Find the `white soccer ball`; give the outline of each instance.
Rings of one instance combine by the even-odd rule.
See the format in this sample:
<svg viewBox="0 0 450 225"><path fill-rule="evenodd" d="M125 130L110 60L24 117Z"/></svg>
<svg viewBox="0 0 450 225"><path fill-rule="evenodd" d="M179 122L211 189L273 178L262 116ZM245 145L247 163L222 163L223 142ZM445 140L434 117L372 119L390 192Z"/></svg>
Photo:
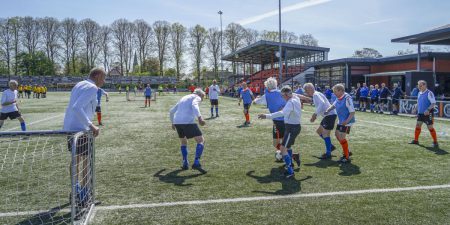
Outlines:
<svg viewBox="0 0 450 225"><path fill-rule="evenodd" d="M281 161L282 159L283 158L280 150L277 150L275 154L275 158L277 161Z"/></svg>

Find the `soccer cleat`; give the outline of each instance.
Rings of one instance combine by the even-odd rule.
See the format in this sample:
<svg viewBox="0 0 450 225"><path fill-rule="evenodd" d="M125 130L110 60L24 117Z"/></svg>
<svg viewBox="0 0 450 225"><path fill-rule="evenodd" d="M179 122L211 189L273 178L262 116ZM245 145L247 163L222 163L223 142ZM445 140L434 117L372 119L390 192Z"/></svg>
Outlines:
<svg viewBox="0 0 450 225"><path fill-rule="evenodd" d="M218 113L217 115L216 113L216 117L219 117Z"/></svg>
<svg viewBox="0 0 450 225"><path fill-rule="evenodd" d="M343 156L343 157L340 158L339 163L343 163L344 164L352 162L351 161L351 160L349 157L348 159Z"/></svg>
<svg viewBox="0 0 450 225"><path fill-rule="evenodd" d="M194 162L193 166L192 164L192 169L194 169L198 170L202 169L202 167L200 163L198 162Z"/></svg>
<svg viewBox="0 0 450 225"><path fill-rule="evenodd" d="M101 122L97 125L102 126L103 126L103 122L102 124Z"/></svg>
<svg viewBox="0 0 450 225"><path fill-rule="evenodd" d="M290 173L286 171L287 172L284 172L283 176L287 179L293 178L295 175L295 173L294 172Z"/></svg>
<svg viewBox="0 0 450 225"><path fill-rule="evenodd" d="M331 155L327 155L325 152L324 155L323 153L321 157L318 158L322 160L327 160L332 158L332 156Z"/></svg>
<svg viewBox="0 0 450 225"><path fill-rule="evenodd" d="M181 168L183 169L181 170L188 170L189 168L189 163L187 162L183 162L183 164Z"/></svg>
<svg viewBox="0 0 450 225"><path fill-rule="evenodd" d="M292 155L292 159L296 162L298 167L300 167L301 162L300 159L299 153L296 153Z"/></svg>
<svg viewBox="0 0 450 225"><path fill-rule="evenodd" d="M413 141L409 142L409 144L412 144L419 145L419 142L415 140L411 140Z"/></svg>
<svg viewBox="0 0 450 225"><path fill-rule="evenodd" d="M432 148L439 148L439 146L438 142L434 142L432 146L434 147Z"/></svg>
<svg viewBox="0 0 450 225"><path fill-rule="evenodd" d="M349 152L349 156L352 156L353 154L350 150Z"/></svg>

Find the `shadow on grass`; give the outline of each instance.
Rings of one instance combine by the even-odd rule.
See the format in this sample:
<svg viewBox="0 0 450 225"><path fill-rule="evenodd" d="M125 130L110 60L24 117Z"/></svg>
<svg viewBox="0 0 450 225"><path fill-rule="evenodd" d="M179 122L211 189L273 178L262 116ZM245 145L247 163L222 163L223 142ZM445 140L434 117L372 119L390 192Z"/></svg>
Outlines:
<svg viewBox="0 0 450 225"><path fill-rule="evenodd" d="M357 175L361 174L360 167L352 163L342 163L344 164L340 164L341 173L340 171L339 175L344 176L350 176Z"/></svg>
<svg viewBox="0 0 450 225"><path fill-rule="evenodd" d="M46 212L41 213L37 214L34 215L29 218L19 222L15 224L17 225L21 225L38 224L70 224L71 222L71 213L69 212L65 214L61 215L55 216L60 210L69 206L71 205L67 202L66 204L55 207Z"/></svg>
<svg viewBox="0 0 450 225"><path fill-rule="evenodd" d="M167 183L172 183L176 186L189 186L193 185L191 183L185 184L185 182L189 179L195 178L203 175L207 172L203 170L199 170L200 174L195 174L184 176L180 176L179 173L185 170L179 169L170 172L164 175L161 174L167 169L161 169L161 170L155 173L153 177L157 177L160 181Z"/></svg>
<svg viewBox="0 0 450 225"><path fill-rule="evenodd" d="M236 128L248 128L252 126L250 125L245 125L244 124L236 126Z"/></svg>
<svg viewBox="0 0 450 225"><path fill-rule="evenodd" d="M318 168L322 168L335 167L339 166L339 163L335 161L331 160L322 160L322 159L314 163L308 164L303 164L306 166L314 166ZM320 158L316 156L315 156L313 157Z"/></svg>
<svg viewBox="0 0 450 225"><path fill-rule="evenodd" d="M205 118L205 120L213 120L217 118L218 117L207 117L209 118Z"/></svg>
<svg viewBox="0 0 450 225"><path fill-rule="evenodd" d="M309 179L313 177L312 176L308 176L304 179L298 180L294 178L287 179L282 176L282 174L278 168L272 168L270 174L265 176L259 176L253 175L254 171L250 171L246 173L247 176L256 179L259 183L264 184L269 183L278 182L282 184L282 189L274 192L262 191L252 191L258 193L262 193L276 195L285 195L297 193L301 191L301 181L304 181Z"/></svg>
<svg viewBox="0 0 450 225"><path fill-rule="evenodd" d="M446 151L447 150L442 149L439 147L437 148L425 146L421 144L417 145L428 150L429 151L430 151L436 154L437 155L446 155L450 153Z"/></svg>

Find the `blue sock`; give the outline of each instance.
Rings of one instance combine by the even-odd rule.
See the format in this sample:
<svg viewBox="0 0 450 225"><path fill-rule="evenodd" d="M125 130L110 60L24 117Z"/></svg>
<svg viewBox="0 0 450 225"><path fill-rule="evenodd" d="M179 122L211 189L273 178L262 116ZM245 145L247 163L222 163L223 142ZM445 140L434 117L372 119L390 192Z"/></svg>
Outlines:
<svg viewBox="0 0 450 225"><path fill-rule="evenodd" d="M203 152L204 146L203 144L197 144L196 149L195 159L195 163L199 163L198 162Z"/></svg>
<svg viewBox="0 0 450 225"><path fill-rule="evenodd" d="M21 125L21 129L22 131L26 131L26 126L25 122L21 122L20 125Z"/></svg>
<svg viewBox="0 0 450 225"><path fill-rule="evenodd" d="M292 166L291 168L292 161L290 156L288 155L284 155L283 158L285 163L287 167L287 171L290 175L291 174L294 172Z"/></svg>
<svg viewBox="0 0 450 225"><path fill-rule="evenodd" d="M218 107L215 108L216 112L216 115L218 115L218 111L219 111Z"/></svg>
<svg viewBox="0 0 450 225"><path fill-rule="evenodd" d="M213 115L213 107L211 107L210 112L211 110L211 115Z"/></svg>
<svg viewBox="0 0 450 225"><path fill-rule="evenodd" d="M293 151L291 150L293 149L288 149L287 152L288 150L288 155L292 158Z"/></svg>
<svg viewBox="0 0 450 225"><path fill-rule="evenodd" d="M183 162L186 163L187 161L188 151L187 146L181 146L181 153L183 158Z"/></svg>
<svg viewBox="0 0 450 225"><path fill-rule="evenodd" d="M326 154L327 156L331 156L331 146L332 148L331 138L329 137L325 137L324 140L326 147Z"/></svg>

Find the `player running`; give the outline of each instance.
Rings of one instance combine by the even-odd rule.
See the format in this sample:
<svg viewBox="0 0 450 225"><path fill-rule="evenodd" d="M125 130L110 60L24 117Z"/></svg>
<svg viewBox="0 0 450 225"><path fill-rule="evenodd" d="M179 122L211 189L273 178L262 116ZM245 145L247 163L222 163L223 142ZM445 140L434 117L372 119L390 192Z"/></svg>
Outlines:
<svg viewBox="0 0 450 225"><path fill-rule="evenodd" d="M242 89L240 93L240 96L238 104L240 107L241 100L243 101L243 105L244 109L243 112L246 120L243 125L246 126L250 125L250 119L249 110L253 100L255 99L253 94L251 90L248 88L246 83L244 81L242 84Z"/></svg>
<svg viewBox="0 0 450 225"><path fill-rule="evenodd" d="M192 169L196 169L205 172L202 168L200 162L200 158L203 152L204 148L204 139L201 131L195 121L197 117L199 125L204 126L205 122L202 117L200 112L199 105L205 96L205 93L199 88L194 90L193 94L186 95L179 100L177 104L170 109L170 118L172 125L172 129L176 130L180 139L181 145L181 152L183 160L182 167L183 170L187 170L189 167L188 156L188 150L187 146L188 142L188 139L194 138L197 143L194 164L193 162Z"/></svg>
<svg viewBox="0 0 450 225"><path fill-rule="evenodd" d="M418 83L418 87L420 91L418 95L417 108L413 110L413 114L417 112L418 116L415 131L415 135L414 140L409 143L418 145L419 143L418 139L421 132L421 128L423 123L427 125L433 140L433 147L438 149L439 145L438 144L436 132L433 126L434 120L434 109L436 102L433 92L427 89L427 82L421 79Z"/></svg>
<svg viewBox="0 0 450 225"><path fill-rule="evenodd" d="M211 118L213 118L213 106L215 107L216 117L219 117L218 100L220 91L220 87L217 84L216 80L213 80L213 84L208 88L209 90L209 95L211 106Z"/></svg>
<svg viewBox="0 0 450 225"><path fill-rule="evenodd" d="M279 117L284 117L285 132L281 147L281 151L287 170L285 174L285 178L290 178L294 176L294 171L292 167L292 159L288 152L288 151L295 142L296 137L300 134L301 128L300 122L301 120L301 101L297 96L293 94L291 88L288 86L284 86L281 90L282 97L286 100L286 104L283 109L274 113L268 114L262 114L258 115L258 118L263 119L271 119Z"/></svg>
<svg viewBox="0 0 450 225"><path fill-rule="evenodd" d="M304 89L307 95L312 97L316 109L312 116L310 120L311 123L317 119L317 116L322 116L323 118L321 122L319 127L317 128L316 133L323 139L325 143L326 151L319 159L331 159L331 153L335 148L331 141L330 134L334 127L337 116L335 110L331 110L329 113L325 113L326 110L332 106L329 101L324 94L320 93L322 92L315 91L313 83L307 83L304 85ZM331 96L335 96L333 93Z"/></svg>
<svg viewBox="0 0 450 225"><path fill-rule="evenodd" d="M344 163L351 163L350 157L351 153L349 152L348 143L346 139L346 135L350 133L350 128L355 122L355 111L352 98L349 94L345 92L345 88L342 84L338 84L333 87L333 91L337 98L335 102L325 111L325 115L329 113L335 109L338 116L339 121L336 130L335 134L341 145L343 150L343 155L339 161L339 162Z"/></svg>
<svg viewBox="0 0 450 225"><path fill-rule="evenodd" d="M26 131L26 125L24 120L19 110L19 108L17 104L18 96L17 88L18 86L18 82L14 80L10 80L9 83L9 89L5 90L2 94L1 103L2 109L1 107L0 122L0 128L3 126L4 122L8 117L12 120L17 118L19 120L21 128L22 131Z"/></svg>

